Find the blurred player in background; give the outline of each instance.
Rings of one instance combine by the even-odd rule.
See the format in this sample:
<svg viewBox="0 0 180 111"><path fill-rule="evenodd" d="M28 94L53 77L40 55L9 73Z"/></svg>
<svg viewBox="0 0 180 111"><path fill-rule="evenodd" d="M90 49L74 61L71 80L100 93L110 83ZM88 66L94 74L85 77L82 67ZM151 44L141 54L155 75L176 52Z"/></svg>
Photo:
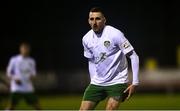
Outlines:
<svg viewBox="0 0 180 111"><path fill-rule="evenodd" d="M5 79L0 77L0 84L3 84L8 90L9 88L9 84ZM4 95L0 95L0 105L2 101L3 103L3 99L2 96ZM0 87L1 89L1 85Z"/></svg>
<svg viewBox="0 0 180 111"><path fill-rule="evenodd" d="M89 71L91 80L90 84L86 89L84 95L83 100L81 104L80 110L90 110L95 108L98 103L107 97L108 97L108 99L106 107L107 110L117 110L121 102L122 102L130 97L134 91L136 86L139 84L138 76L139 66L139 58L131 44L129 42L121 31L109 25L106 25L106 19L101 9L97 7L95 7L90 10L89 14L89 18L88 20L90 25L92 29L84 36L82 40L84 48L84 56L88 59L89 63ZM128 64L126 59L126 55L131 61L132 70L133 76L133 80L128 87Z"/></svg>
<svg viewBox="0 0 180 111"><path fill-rule="evenodd" d="M38 110L41 109L39 105L38 99L34 93L34 88L32 82L34 78L36 75L35 60L29 56L30 54L30 46L29 44L24 42L25 43L20 44L19 51L20 49L20 54L17 55L12 57L9 62L7 69L7 75L10 81L10 90L11 94L10 105L8 106L8 110L12 110L15 109L15 108L21 99L24 99L26 103L32 106L36 109Z"/></svg>
<svg viewBox="0 0 180 111"><path fill-rule="evenodd" d="M0 77L0 83L4 84L6 87L9 87L9 83L3 78Z"/></svg>

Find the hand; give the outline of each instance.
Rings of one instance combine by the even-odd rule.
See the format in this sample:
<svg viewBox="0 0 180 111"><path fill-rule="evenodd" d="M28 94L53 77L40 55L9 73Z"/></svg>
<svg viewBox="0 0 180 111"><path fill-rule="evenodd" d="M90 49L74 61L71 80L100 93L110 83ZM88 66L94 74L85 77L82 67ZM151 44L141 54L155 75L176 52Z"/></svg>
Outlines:
<svg viewBox="0 0 180 111"><path fill-rule="evenodd" d="M32 83L35 79L35 76L30 76L30 79L29 79Z"/></svg>
<svg viewBox="0 0 180 111"><path fill-rule="evenodd" d="M18 79L15 80L16 84L21 85L22 85L22 82Z"/></svg>
<svg viewBox="0 0 180 111"><path fill-rule="evenodd" d="M7 83L5 84L8 90L10 89L10 83L9 82L5 82Z"/></svg>
<svg viewBox="0 0 180 111"><path fill-rule="evenodd" d="M124 93L128 93L128 96L126 97L127 101L132 95L135 91L135 88L138 86L134 85L130 84L132 85L128 86L128 87L124 92Z"/></svg>

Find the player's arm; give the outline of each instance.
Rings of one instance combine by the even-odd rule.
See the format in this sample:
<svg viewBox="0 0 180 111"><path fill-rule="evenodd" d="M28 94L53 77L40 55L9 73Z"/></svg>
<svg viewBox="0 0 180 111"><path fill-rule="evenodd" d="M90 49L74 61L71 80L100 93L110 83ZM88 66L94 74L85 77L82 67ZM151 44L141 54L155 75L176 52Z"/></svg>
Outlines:
<svg viewBox="0 0 180 111"><path fill-rule="evenodd" d="M129 93L127 99L129 99L132 94L133 93L134 93L136 87L138 86L139 82L138 76L139 72L139 58L135 51L134 50L126 54L130 59L131 60L131 64L133 77L132 80L133 78L132 83L124 92L127 93L128 92Z"/></svg>
<svg viewBox="0 0 180 111"><path fill-rule="evenodd" d="M139 58L135 51L134 50L134 49L128 40L124 37L123 33L120 32L118 35L119 35L119 37L117 36L115 40L115 41L118 45L122 51L126 56L130 58L131 62L132 73L133 77L132 79L133 79L131 84L130 85L124 92L127 93L127 92L129 93L127 99L129 98L134 91L136 86L139 84L138 73L139 75Z"/></svg>
<svg viewBox="0 0 180 111"><path fill-rule="evenodd" d="M128 41L125 41L125 42L122 47L123 47L123 52L129 59L130 57L131 62L132 74L133 78L132 76L132 82L130 86L123 92L127 93L127 92L129 93L127 99L129 99L132 94L133 92L134 94L135 89L139 83L138 75L139 73L139 58L138 56L131 45Z"/></svg>
<svg viewBox="0 0 180 111"><path fill-rule="evenodd" d="M132 85L137 86L139 83L138 75L139 73L139 58L133 47L128 40L124 37L123 33L119 33L119 37L116 37L116 43L117 43L119 47L125 55L129 58L130 58L131 62L132 73L133 75Z"/></svg>
<svg viewBox="0 0 180 111"><path fill-rule="evenodd" d="M36 77L36 74L31 74L29 78L31 80L29 81L34 81Z"/></svg>
<svg viewBox="0 0 180 111"><path fill-rule="evenodd" d="M11 80L14 74L14 61L12 57L9 62L6 70L6 74L9 80Z"/></svg>
<svg viewBox="0 0 180 111"><path fill-rule="evenodd" d="M21 80L17 77L13 77L15 74L14 70L15 72L15 60L12 58L11 58L9 63L8 64L6 74L10 82L13 78L15 80L16 84L21 85L22 84Z"/></svg>
<svg viewBox="0 0 180 111"><path fill-rule="evenodd" d="M137 86L139 83L138 75L139 73L139 58L137 54L134 50L134 49L129 42L129 41L126 40L122 45L121 48L124 54L129 58L130 58L131 62L132 73L133 77L132 80L132 84L133 86Z"/></svg>
<svg viewBox="0 0 180 111"><path fill-rule="evenodd" d="M93 55L91 51L87 46L84 40L82 42L84 49L84 55L89 61L93 62Z"/></svg>
<svg viewBox="0 0 180 111"><path fill-rule="evenodd" d="M133 85L137 86L139 83L138 75L139 73L139 57L135 51L133 49L132 51L126 54L126 56L130 58L131 62L132 71L133 75L132 85Z"/></svg>
<svg viewBox="0 0 180 111"><path fill-rule="evenodd" d="M31 81L34 81L36 77L36 64L34 60L32 60L32 66L31 73L32 71L30 78Z"/></svg>

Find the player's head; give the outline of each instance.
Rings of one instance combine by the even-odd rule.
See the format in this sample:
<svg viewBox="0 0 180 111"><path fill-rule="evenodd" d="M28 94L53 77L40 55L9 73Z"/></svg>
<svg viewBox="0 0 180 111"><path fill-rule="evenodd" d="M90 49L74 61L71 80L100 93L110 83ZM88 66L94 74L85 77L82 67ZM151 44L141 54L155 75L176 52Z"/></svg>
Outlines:
<svg viewBox="0 0 180 111"><path fill-rule="evenodd" d="M20 44L19 51L20 49L20 54L23 56L29 56L30 52L30 44L27 43L27 42L23 42Z"/></svg>
<svg viewBox="0 0 180 111"><path fill-rule="evenodd" d="M88 21L91 27L95 33L101 33L105 25L106 21L106 19L102 10L98 7L95 7L91 8L91 9L89 13L89 17Z"/></svg>

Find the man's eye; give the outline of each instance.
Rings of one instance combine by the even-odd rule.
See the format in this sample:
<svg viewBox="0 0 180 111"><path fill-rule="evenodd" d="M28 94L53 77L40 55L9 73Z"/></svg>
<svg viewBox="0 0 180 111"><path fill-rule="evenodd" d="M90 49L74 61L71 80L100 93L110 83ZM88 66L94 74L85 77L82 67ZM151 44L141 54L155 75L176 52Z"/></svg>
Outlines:
<svg viewBox="0 0 180 111"><path fill-rule="evenodd" d="M94 18L90 18L91 21L95 19Z"/></svg>
<svg viewBox="0 0 180 111"><path fill-rule="evenodd" d="M101 18L97 17L96 20L101 20Z"/></svg>

